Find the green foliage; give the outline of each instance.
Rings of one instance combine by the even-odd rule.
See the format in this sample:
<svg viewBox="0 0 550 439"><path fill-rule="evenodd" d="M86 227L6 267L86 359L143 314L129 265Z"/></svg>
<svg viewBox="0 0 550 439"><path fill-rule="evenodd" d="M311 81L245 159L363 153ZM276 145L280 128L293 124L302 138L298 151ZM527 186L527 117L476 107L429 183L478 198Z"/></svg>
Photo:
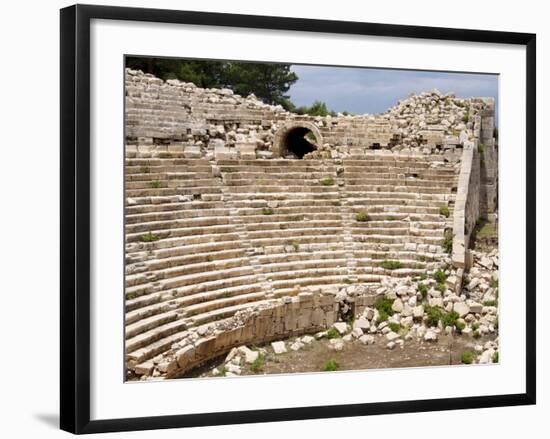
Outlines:
<svg viewBox="0 0 550 439"><path fill-rule="evenodd" d="M298 251L300 246L299 242L298 241L294 241L292 244L293 247L295 251Z"/></svg>
<svg viewBox="0 0 550 439"><path fill-rule="evenodd" d="M307 106L303 106L295 108L294 112L301 115L319 116L324 117L328 115L335 116L337 114L333 111L331 111L327 108L326 103L319 101L315 101L312 105L308 107Z"/></svg>
<svg viewBox="0 0 550 439"><path fill-rule="evenodd" d="M339 366L339 364L333 359L326 361L324 368L324 371L334 371L338 370Z"/></svg>
<svg viewBox="0 0 550 439"><path fill-rule="evenodd" d="M379 311L378 323L385 321L394 314L392 307L394 301L391 299L383 297L377 299L374 305L375 309Z"/></svg>
<svg viewBox="0 0 550 439"><path fill-rule="evenodd" d="M443 327L452 326L456 326L459 315L456 311L452 311L443 315L441 319L443 326Z"/></svg>
<svg viewBox="0 0 550 439"><path fill-rule="evenodd" d="M498 288L499 282L498 284L498 279L492 279L490 285L490 287L494 289Z"/></svg>
<svg viewBox="0 0 550 439"><path fill-rule="evenodd" d="M152 233L153 232L147 232L149 233L140 236L140 241L149 243L157 241L161 238L157 235Z"/></svg>
<svg viewBox="0 0 550 439"><path fill-rule="evenodd" d="M150 182L150 187L156 189L160 188L161 186L161 182L157 180Z"/></svg>
<svg viewBox="0 0 550 439"><path fill-rule="evenodd" d="M263 209L262 207L262 214L265 215L272 215L274 214L274 210L273 209L268 207L264 207Z"/></svg>
<svg viewBox="0 0 550 439"><path fill-rule="evenodd" d="M141 166L140 169L140 173L150 173L150 167L148 166Z"/></svg>
<svg viewBox="0 0 550 439"><path fill-rule="evenodd" d="M265 355L261 353L259 353L256 359L251 363L250 368L254 373L261 371L265 363Z"/></svg>
<svg viewBox="0 0 550 439"><path fill-rule="evenodd" d="M466 113L465 114L462 118L462 120L464 123L468 123L469 119L469 115L470 114Z"/></svg>
<svg viewBox="0 0 550 439"><path fill-rule="evenodd" d="M481 337L481 334L479 330L477 330L472 333L474 334L472 334L475 339L477 339Z"/></svg>
<svg viewBox="0 0 550 439"><path fill-rule="evenodd" d="M140 57L126 57L126 67L144 71L165 80L170 79L177 79L187 82L191 82L201 88L229 88L239 95L246 96L252 93L265 102L271 104L279 104L291 111L295 108L286 94L292 84L298 80L298 76L292 71L290 64L195 60Z"/></svg>
<svg viewBox="0 0 550 439"><path fill-rule="evenodd" d="M333 177L327 177L320 180L320 183L325 186L331 186L335 184L335 181Z"/></svg>
<svg viewBox="0 0 550 439"><path fill-rule="evenodd" d="M445 283L438 283L437 285L436 283L435 289L441 292L441 293L445 293L447 289L447 287Z"/></svg>
<svg viewBox="0 0 550 439"><path fill-rule="evenodd" d="M455 324L456 329L460 334L464 330L466 326L465 323L461 322L462 321L457 321Z"/></svg>
<svg viewBox="0 0 550 439"><path fill-rule="evenodd" d="M447 275L441 270L437 270L433 275L434 280L439 283L444 283L447 279Z"/></svg>
<svg viewBox="0 0 550 439"><path fill-rule="evenodd" d="M434 327L438 326L439 321L442 317L442 310L437 307L426 305L424 309L425 310L426 318L426 322L429 326Z"/></svg>
<svg viewBox="0 0 550 439"><path fill-rule="evenodd" d="M357 213L355 219L359 222L365 222L369 221L370 218L367 212L366 211L362 211Z"/></svg>
<svg viewBox="0 0 550 439"><path fill-rule="evenodd" d="M475 331L479 329L479 323L475 322L474 321L471 325L472 329Z"/></svg>
<svg viewBox="0 0 550 439"><path fill-rule="evenodd" d="M498 300L486 300L488 301L484 301L483 304L485 306L498 306Z"/></svg>
<svg viewBox="0 0 550 439"><path fill-rule="evenodd" d="M499 361L499 352L497 351L495 351L492 356L492 362L494 363L498 363Z"/></svg>
<svg viewBox="0 0 550 439"><path fill-rule="evenodd" d="M421 294L422 300L426 300L428 291L428 286L422 283L418 283L417 286L417 291Z"/></svg>
<svg viewBox="0 0 550 439"><path fill-rule="evenodd" d="M485 145L482 143L481 142L478 146L478 152L481 154L483 154L485 150Z"/></svg>
<svg viewBox="0 0 550 439"><path fill-rule="evenodd" d="M464 351L461 356L461 362L464 364L472 364L472 363L474 359L474 354L470 351Z"/></svg>
<svg viewBox="0 0 550 439"><path fill-rule="evenodd" d="M394 322L390 322L388 325L389 328L394 332L398 333L400 331L401 327L399 323Z"/></svg>
<svg viewBox="0 0 550 439"><path fill-rule="evenodd" d="M453 238L453 234L451 229L447 229L444 234L444 238L441 245L444 249L446 253L451 254L452 252Z"/></svg>
<svg viewBox="0 0 550 439"><path fill-rule="evenodd" d="M334 328L330 328L327 332L327 337L328 339L332 339L340 337L340 335L338 331Z"/></svg>
<svg viewBox="0 0 550 439"><path fill-rule="evenodd" d="M385 260L380 263L380 266L385 269L392 270L403 268L403 264L399 261L391 260Z"/></svg>
<svg viewBox="0 0 550 439"><path fill-rule="evenodd" d="M449 217L450 213L448 206L444 205L445 206L441 206L439 210L439 214L446 217L447 218Z"/></svg>

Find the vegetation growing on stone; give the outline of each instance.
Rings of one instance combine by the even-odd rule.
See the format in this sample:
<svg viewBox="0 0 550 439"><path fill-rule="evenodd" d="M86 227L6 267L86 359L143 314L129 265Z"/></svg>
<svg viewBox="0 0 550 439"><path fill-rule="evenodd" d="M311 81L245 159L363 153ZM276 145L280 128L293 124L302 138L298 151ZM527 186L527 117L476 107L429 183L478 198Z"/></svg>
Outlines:
<svg viewBox="0 0 550 439"><path fill-rule="evenodd" d="M428 292L428 288L426 284L420 283L418 283L417 286L417 291L421 294L422 300L426 300Z"/></svg>
<svg viewBox="0 0 550 439"><path fill-rule="evenodd" d="M149 232L146 234L144 234L140 236L140 241L148 243L157 241L161 238L157 235L152 233L153 232Z"/></svg>
<svg viewBox="0 0 550 439"><path fill-rule="evenodd" d="M161 186L161 182L157 180L150 182L150 184L151 188L156 189L160 188Z"/></svg>
<svg viewBox="0 0 550 439"><path fill-rule="evenodd" d="M439 322L441 319L443 315L442 310L438 307L427 305L426 305L424 309L426 317L426 322L428 326L434 327L438 326Z"/></svg>
<svg viewBox="0 0 550 439"><path fill-rule="evenodd" d="M338 331L334 328L330 328L327 332L327 337L328 339L332 339L340 337L340 335Z"/></svg>
<svg viewBox="0 0 550 439"><path fill-rule="evenodd" d="M385 321L395 313L392 307L394 300L384 297L377 299L374 305L375 309L379 312L378 322L380 323Z"/></svg>
<svg viewBox="0 0 550 439"><path fill-rule="evenodd" d="M320 180L320 183L325 186L331 186L335 184L335 181L333 177L327 177Z"/></svg>
<svg viewBox="0 0 550 439"><path fill-rule="evenodd" d="M442 246L444 249L446 253L451 254L452 252L453 238L453 234L451 229L446 229L444 233L444 238L442 242Z"/></svg>
<svg viewBox="0 0 550 439"><path fill-rule="evenodd" d="M444 205L442 206L441 206L439 210L439 214L447 218L449 217L450 213L448 206Z"/></svg>
<svg viewBox="0 0 550 439"><path fill-rule="evenodd" d="M368 214L366 211L362 211L357 213L355 219L359 222L366 222L370 219Z"/></svg>
<svg viewBox="0 0 550 439"><path fill-rule="evenodd" d="M268 207L264 207L263 209L262 207L262 214L265 215L272 215L274 214L274 210L273 209Z"/></svg>
<svg viewBox="0 0 550 439"><path fill-rule="evenodd" d="M380 263L381 267L385 269L392 270L403 268L403 264L399 261L393 260L385 260Z"/></svg>

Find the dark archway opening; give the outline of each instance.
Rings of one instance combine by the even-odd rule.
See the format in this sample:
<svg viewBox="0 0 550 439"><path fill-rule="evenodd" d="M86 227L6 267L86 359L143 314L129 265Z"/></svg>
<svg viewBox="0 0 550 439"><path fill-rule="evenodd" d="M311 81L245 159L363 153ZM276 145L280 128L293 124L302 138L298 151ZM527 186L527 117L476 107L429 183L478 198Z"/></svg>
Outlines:
<svg viewBox="0 0 550 439"><path fill-rule="evenodd" d="M311 130L305 127L297 127L289 130L285 135L283 141L283 147L286 154L294 155L301 160L305 155L314 151L317 149L316 140L315 136Z"/></svg>

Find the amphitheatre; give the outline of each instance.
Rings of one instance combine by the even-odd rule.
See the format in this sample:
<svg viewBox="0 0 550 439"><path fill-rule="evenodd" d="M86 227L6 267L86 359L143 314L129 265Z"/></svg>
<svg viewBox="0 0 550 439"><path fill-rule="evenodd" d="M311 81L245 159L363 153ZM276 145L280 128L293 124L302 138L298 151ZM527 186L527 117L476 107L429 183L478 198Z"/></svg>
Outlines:
<svg viewBox="0 0 550 439"><path fill-rule="evenodd" d="M498 215L498 144L493 98L461 99L435 90L407 97L382 114L315 117L290 113L279 106L266 105L252 95L242 98L228 89L204 89L176 80L165 81L140 71L127 69L125 105L125 360L128 380L178 378L215 361L214 374L237 375L263 355L286 355L321 341L335 353L354 343L369 348L375 345L396 356L406 343L437 344L440 337L455 336L472 342L474 363L498 362L498 251L473 249L473 241L482 224L496 225Z"/></svg>

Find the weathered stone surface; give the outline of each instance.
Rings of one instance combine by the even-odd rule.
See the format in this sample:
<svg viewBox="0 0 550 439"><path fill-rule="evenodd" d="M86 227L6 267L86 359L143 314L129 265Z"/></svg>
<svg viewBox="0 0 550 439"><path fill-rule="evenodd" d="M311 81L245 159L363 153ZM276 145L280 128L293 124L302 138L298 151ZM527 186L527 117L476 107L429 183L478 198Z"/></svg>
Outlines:
<svg viewBox="0 0 550 439"><path fill-rule="evenodd" d="M271 345L275 354L281 354L287 352L287 350L284 342L283 341L279 341L277 342L272 342Z"/></svg>

